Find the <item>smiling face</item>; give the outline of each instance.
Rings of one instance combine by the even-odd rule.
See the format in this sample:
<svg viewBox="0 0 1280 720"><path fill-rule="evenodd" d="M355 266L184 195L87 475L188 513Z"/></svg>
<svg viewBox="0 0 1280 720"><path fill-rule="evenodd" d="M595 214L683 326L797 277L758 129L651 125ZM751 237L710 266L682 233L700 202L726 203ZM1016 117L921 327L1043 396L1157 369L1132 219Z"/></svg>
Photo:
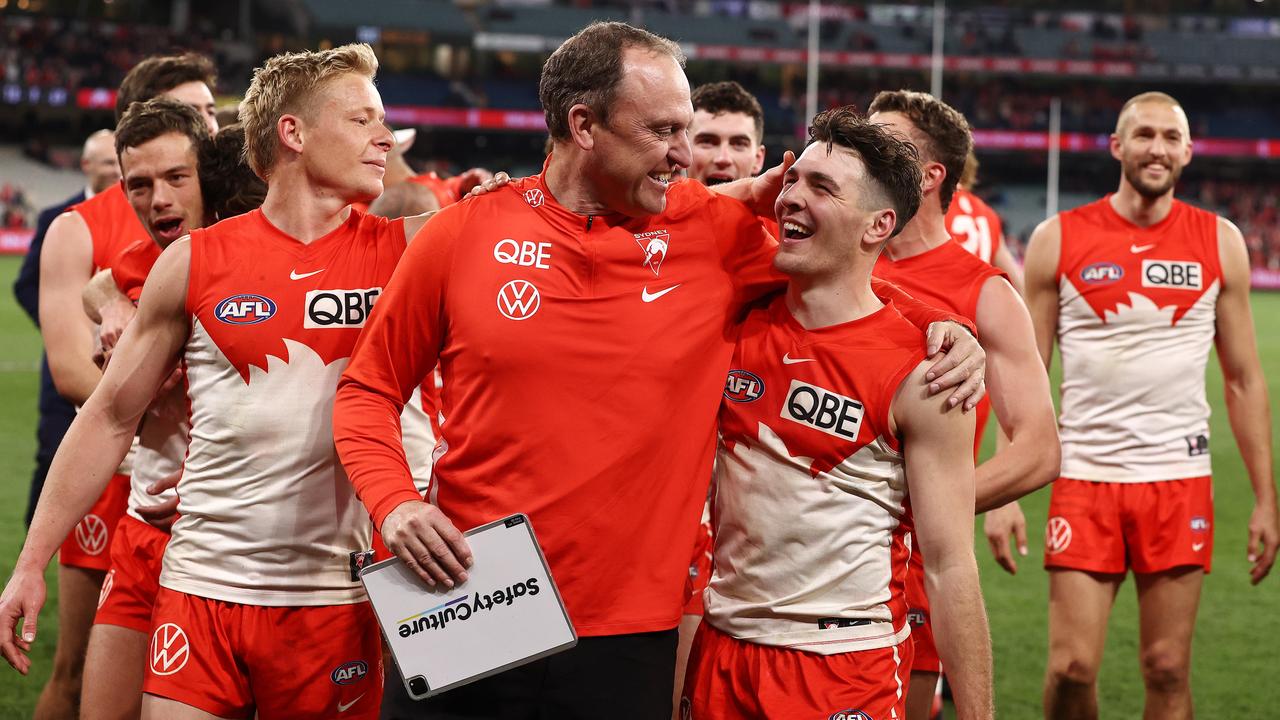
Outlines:
<svg viewBox="0 0 1280 720"><path fill-rule="evenodd" d="M189 136L173 131L136 146L125 148L120 156L124 185L130 204L154 241L163 248L204 224L204 205L197 170L197 154Z"/></svg>
<svg viewBox="0 0 1280 720"><path fill-rule="evenodd" d="M660 214L665 209L667 188L674 173L689 166L691 159L688 130L693 115L688 82L681 67L673 57L631 47L623 53L623 76L606 122L596 122L591 129L592 144L587 169L600 199L610 211L634 217Z"/></svg>
<svg viewBox="0 0 1280 720"><path fill-rule="evenodd" d="M1190 161L1192 152L1188 121L1181 107L1158 101L1135 103L1124 111L1119 121L1116 133L1111 136L1111 153L1121 164L1124 181L1145 198L1154 199L1172 192L1184 168Z"/></svg>
<svg viewBox="0 0 1280 720"><path fill-rule="evenodd" d="M297 124L297 134L302 146L301 159L313 183L332 192L346 202L369 202L382 194L388 154L394 146L394 137L384 122L385 114L380 97L369 77L348 72L331 80L315 91L307 102L308 108L296 116L285 115L280 121L295 117Z"/></svg>
<svg viewBox="0 0 1280 720"><path fill-rule="evenodd" d="M753 176L760 172L763 164L765 148L756 141L756 131L754 119L745 113L731 112L713 114L704 110L696 110L690 132L692 139L692 164L689 170L690 177L709 186Z"/></svg>
<svg viewBox="0 0 1280 720"><path fill-rule="evenodd" d="M868 178L866 167L857 153L838 144L829 148L825 141L810 144L784 176L783 187L775 206L782 236L773 267L790 276L817 276L837 274L851 269L865 240L881 241L887 238L884 223L891 232L894 225L894 212Z"/></svg>

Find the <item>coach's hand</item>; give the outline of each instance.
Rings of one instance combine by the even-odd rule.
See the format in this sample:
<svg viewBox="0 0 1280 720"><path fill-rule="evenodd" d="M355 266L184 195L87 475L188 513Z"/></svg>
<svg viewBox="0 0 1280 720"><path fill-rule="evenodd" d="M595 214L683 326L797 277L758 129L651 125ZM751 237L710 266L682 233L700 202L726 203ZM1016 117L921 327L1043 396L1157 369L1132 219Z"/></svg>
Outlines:
<svg viewBox="0 0 1280 720"><path fill-rule="evenodd" d="M984 532L994 557L998 564L1010 574L1017 574L1017 564L1010 546L1010 535L1016 542L1018 554L1024 557L1028 554L1025 517L1017 501L1012 501L1006 505L989 511L984 514Z"/></svg>
<svg viewBox="0 0 1280 720"><path fill-rule="evenodd" d="M176 495L169 499L153 505L140 506L136 510L139 516L150 525L168 533L177 517L177 510L179 499ZM155 482L145 488L148 495L157 496L170 489L176 488L182 476L182 471L180 470Z"/></svg>
<svg viewBox="0 0 1280 720"><path fill-rule="evenodd" d="M41 568L24 568L20 557L19 563L0 597L0 652L11 666L25 676L29 671L32 662L27 654L35 640L38 614L46 599L46 586ZM20 618L21 620L21 636L17 635Z"/></svg>
<svg viewBox="0 0 1280 720"><path fill-rule="evenodd" d="M1250 571L1251 583L1255 585L1262 581L1269 573L1276 559L1277 547L1280 542L1280 519L1275 499L1270 502L1258 502L1253 510L1249 523L1248 561L1253 565Z"/></svg>
<svg viewBox="0 0 1280 720"><path fill-rule="evenodd" d="M975 337L963 326L958 323L949 321L930 323L927 334L927 356L931 357L940 350L946 354L926 372L926 379L930 382L929 393L934 394L959 385L947 401L952 408L964 401L964 410L972 410L986 394L984 379L986 362L985 353Z"/></svg>
<svg viewBox="0 0 1280 720"><path fill-rule="evenodd" d="M385 517L381 530L383 540L387 547L430 586L434 587L438 582L449 588L468 579L466 569L472 565L473 559L470 549L462 534L436 506L422 501L409 501L399 505Z"/></svg>
<svg viewBox="0 0 1280 720"><path fill-rule="evenodd" d="M758 175L750 181L750 205L757 216L776 217L775 203L782 189L785 173L797 161L794 152L787 150L784 154L781 162L777 165Z"/></svg>

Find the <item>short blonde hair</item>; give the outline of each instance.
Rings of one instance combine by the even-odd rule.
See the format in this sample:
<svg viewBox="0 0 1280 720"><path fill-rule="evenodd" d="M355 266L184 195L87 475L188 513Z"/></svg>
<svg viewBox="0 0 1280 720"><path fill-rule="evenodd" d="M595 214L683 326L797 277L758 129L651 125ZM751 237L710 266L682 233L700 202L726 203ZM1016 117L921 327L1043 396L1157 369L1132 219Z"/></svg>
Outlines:
<svg viewBox="0 0 1280 720"><path fill-rule="evenodd" d="M266 180L279 158L280 143L276 129L279 119L286 114L300 114L311 97L322 85L338 76L353 73L373 79L378 69L378 60L369 44L359 43L345 45L328 50L285 53L272 57L254 71L252 82L239 108L239 119L245 130L245 156L249 165L258 176Z"/></svg>
<svg viewBox="0 0 1280 720"><path fill-rule="evenodd" d="M1127 113L1133 106L1144 103L1160 103L1173 108L1185 111L1177 100L1169 94L1157 91L1148 91L1132 97L1125 102L1117 116L1115 135L1123 135Z"/></svg>

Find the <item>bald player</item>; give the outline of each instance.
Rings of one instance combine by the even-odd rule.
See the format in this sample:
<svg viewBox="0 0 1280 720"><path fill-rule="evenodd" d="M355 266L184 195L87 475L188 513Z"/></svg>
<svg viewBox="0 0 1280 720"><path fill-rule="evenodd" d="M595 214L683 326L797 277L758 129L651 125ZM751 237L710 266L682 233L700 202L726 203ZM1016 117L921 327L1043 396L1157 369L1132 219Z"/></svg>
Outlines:
<svg viewBox="0 0 1280 720"><path fill-rule="evenodd" d="M1096 682L1112 603L1129 570L1133 571L1138 600L1140 661L1146 692L1145 719L1178 720L1193 716L1189 678L1191 642L1204 575L1210 570L1213 542L1213 512L1205 370L1211 346L1218 350L1230 423L1256 498L1248 526L1247 556L1254 585L1270 572L1280 537L1270 441L1271 425L1266 382L1260 367L1249 300L1250 274L1242 233L1229 221L1174 199L1175 184L1193 155L1189 124L1183 108L1167 94L1148 92L1130 99L1121 110L1109 149L1122 168L1118 190L1100 200L1045 220L1032 235L1026 261L1027 296L1043 361L1048 366L1057 339L1063 363L1060 424L1063 464L1052 494L1045 544L1045 565L1050 574L1049 655L1044 701L1046 718L1097 718Z"/></svg>

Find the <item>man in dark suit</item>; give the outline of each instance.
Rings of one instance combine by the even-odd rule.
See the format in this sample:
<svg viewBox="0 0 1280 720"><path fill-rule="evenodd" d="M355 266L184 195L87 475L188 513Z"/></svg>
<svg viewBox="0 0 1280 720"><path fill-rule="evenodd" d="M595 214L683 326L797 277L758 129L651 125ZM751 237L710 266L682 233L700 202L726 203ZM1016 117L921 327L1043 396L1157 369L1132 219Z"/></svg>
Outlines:
<svg viewBox="0 0 1280 720"><path fill-rule="evenodd" d="M38 302L40 275L40 256L45 234L53 220L66 210L119 181L121 176L114 144L114 134L108 130L100 130L89 136L84 145L80 166L86 177L86 188L65 201L45 209L39 214L35 234L13 286L15 296L19 304L38 326ZM41 365L41 383L38 406L36 469L33 476L25 518L29 526L50 463L62 438L75 415L75 407L58 394L49 371L47 360L42 354Z"/></svg>

